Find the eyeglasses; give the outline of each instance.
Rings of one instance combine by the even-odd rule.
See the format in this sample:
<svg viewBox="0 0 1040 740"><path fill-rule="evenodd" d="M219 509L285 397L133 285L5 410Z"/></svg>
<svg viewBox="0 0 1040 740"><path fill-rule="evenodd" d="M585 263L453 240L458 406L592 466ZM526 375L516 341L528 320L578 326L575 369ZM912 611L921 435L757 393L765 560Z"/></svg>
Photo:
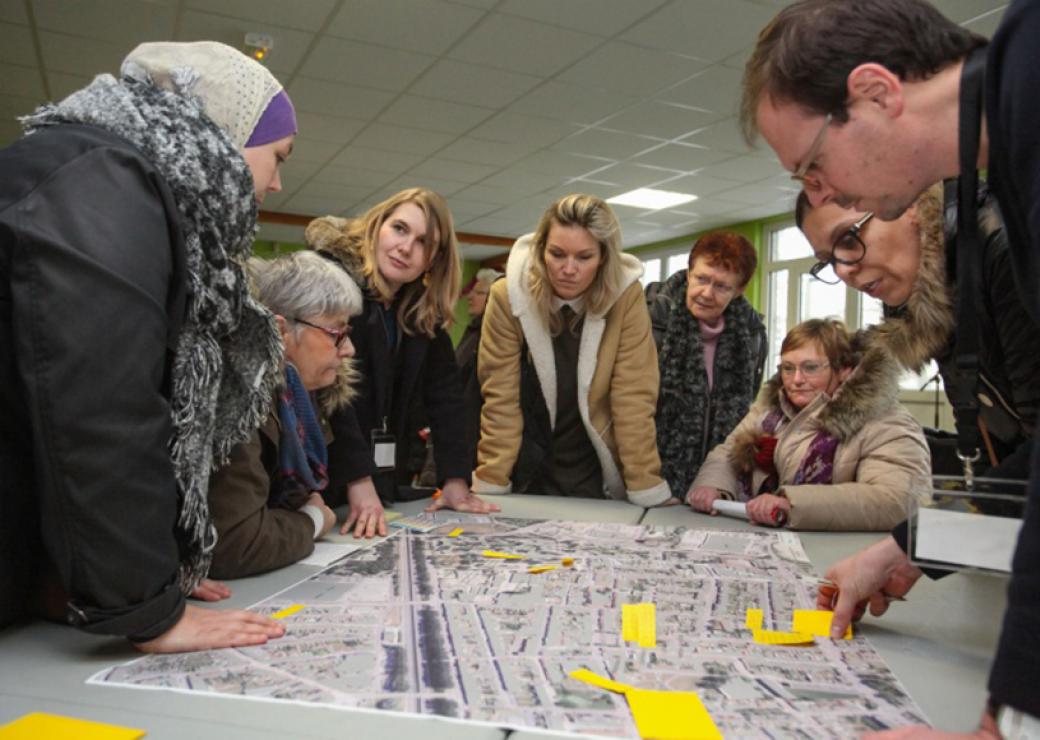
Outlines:
<svg viewBox="0 0 1040 740"><path fill-rule="evenodd" d="M862 231L869 220L874 216L874 212L867 212L838 238L833 245L831 253L827 259L819 261L810 268L809 272L812 277L822 282L833 285L842 282L835 269L837 264L851 266L860 263L864 258L867 247L861 236Z"/></svg>
<svg viewBox="0 0 1040 740"><path fill-rule="evenodd" d="M833 115L829 113L825 117L823 123L810 148L800 163L796 171L791 175L791 179L804 185L807 183L807 172L814 165L824 141L829 126L832 121Z"/></svg>
<svg viewBox="0 0 1040 740"><path fill-rule="evenodd" d="M804 377L813 377L817 376L830 366L828 362L805 361L796 365L792 363L783 363L778 366L780 373L786 377L793 377L799 369Z"/></svg>
<svg viewBox="0 0 1040 740"><path fill-rule="evenodd" d="M705 276L690 275L690 279L698 286L704 288L711 286L713 290L723 298L735 292L737 288L720 282L716 282Z"/></svg>
<svg viewBox="0 0 1040 740"><path fill-rule="evenodd" d="M349 335L349 329L334 329L321 326L299 318L294 318L292 321L323 332L331 338L336 348L341 347L343 343Z"/></svg>

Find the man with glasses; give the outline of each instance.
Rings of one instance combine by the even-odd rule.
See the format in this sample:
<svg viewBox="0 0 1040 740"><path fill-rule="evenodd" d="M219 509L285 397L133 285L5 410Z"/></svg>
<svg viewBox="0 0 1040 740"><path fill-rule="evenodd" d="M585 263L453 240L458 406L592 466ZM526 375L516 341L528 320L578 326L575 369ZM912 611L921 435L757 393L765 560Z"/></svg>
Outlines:
<svg viewBox="0 0 1040 740"><path fill-rule="evenodd" d="M1006 222L1017 288L1033 319L1040 318L1040 257L1040 106L1036 93L1040 88L1040 2L1012 1L991 44L949 21L924 0L803 0L782 10L761 34L745 72L741 120L749 142L760 132L788 169L802 176L808 198L814 206L833 203L890 221L898 218L931 183L986 167ZM1040 449L1034 449L1028 507L1014 562L1007 615L989 685L992 707L983 717L982 735L995 736L994 708L1001 706L1001 731L1015 722L1032 722L1040 734L1040 639ZM889 539L835 570L843 588L835 607L835 630L848 622L859 599L870 597L874 614L885 611L884 591L906 592L919 576ZM971 140L980 118L978 96L984 86L985 124L977 141ZM984 80L974 83L984 64Z"/></svg>

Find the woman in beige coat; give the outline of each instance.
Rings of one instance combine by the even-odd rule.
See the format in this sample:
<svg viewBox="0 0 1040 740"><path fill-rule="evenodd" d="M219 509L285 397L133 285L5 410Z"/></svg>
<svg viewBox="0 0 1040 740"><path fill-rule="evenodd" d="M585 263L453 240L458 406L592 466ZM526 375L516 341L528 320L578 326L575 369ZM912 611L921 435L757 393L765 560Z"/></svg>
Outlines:
<svg viewBox="0 0 1040 740"><path fill-rule="evenodd" d="M714 500L721 498L746 501L750 520L775 527L785 522L793 529L886 531L906 517L917 482L930 474L929 454L921 426L897 401L899 367L883 349L873 348L860 358L843 323L833 320L812 319L797 326L783 339L780 370L766 385L755 405L728 438L711 452L700 471L686 500L696 511L711 512Z"/></svg>
<svg viewBox="0 0 1040 740"><path fill-rule="evenodd" d="M606 202L593 196L570 194L548 208L535 233L520 238L511 250L505 279L493 284L485 314L478 359L478 374L484 399L474 492L481 493L525 492L626 500L641 506L655 506L672 498L669 487L662 478L655 440L654 416L658 391L657 356L640 279L643 270L638 260L621 252L620 224Z"/></svg>

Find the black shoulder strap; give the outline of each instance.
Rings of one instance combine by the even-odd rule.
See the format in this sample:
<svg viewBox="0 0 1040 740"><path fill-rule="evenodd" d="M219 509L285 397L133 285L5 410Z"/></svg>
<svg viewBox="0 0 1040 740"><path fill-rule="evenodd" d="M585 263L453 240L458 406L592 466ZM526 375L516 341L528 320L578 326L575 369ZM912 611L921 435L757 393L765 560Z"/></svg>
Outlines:
<svg viewBox="0 0 1040 740"><path fill-rule="evenodd" d="M960 88L959 140L960 177L958 182L956 267L957 305L957 339L955 347L955 364L965 387L954 394L954 411L958 421L958 451L965 459L977 458L979 453L978 402L975 391L979 369L979 324L974 305L980 294L980 278L982 262L982 245L979 237L977 204L978 178L977 168L982 110L982 98L985 69L985 48L971 52L965 63L962 72Z"/></svg>

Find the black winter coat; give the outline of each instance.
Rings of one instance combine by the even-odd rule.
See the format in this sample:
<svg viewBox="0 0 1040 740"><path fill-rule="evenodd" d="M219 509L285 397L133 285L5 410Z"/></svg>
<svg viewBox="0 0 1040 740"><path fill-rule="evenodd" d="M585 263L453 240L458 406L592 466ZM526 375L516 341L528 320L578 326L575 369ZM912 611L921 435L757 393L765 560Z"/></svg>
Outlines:
<svg viewBox="0 0 1040 740"><path fill-rule="evenodd" d="M25 616L46 569L53 568L68 622L92 632L150 639L168 630L180 617L185 606L177 578L179 556L173 530L178 508L178 495L168 446L172 433L168 388L171 357L185 309L183 245L174 198L153 166L123 139L88 126L62 125L37 132L0 152L0 320L0 554L0 626Z"/></svg>

